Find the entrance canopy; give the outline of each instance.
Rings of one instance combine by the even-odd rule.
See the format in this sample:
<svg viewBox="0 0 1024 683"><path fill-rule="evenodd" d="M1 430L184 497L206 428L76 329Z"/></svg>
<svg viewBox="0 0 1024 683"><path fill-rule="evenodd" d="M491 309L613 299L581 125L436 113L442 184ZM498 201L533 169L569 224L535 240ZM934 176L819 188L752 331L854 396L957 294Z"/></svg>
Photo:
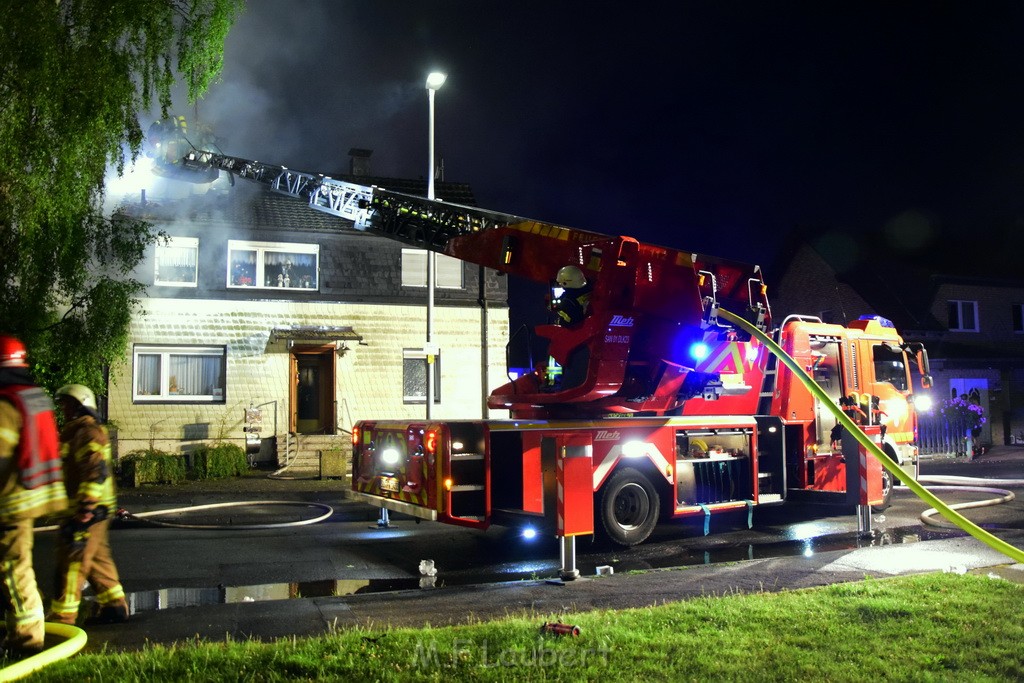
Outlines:
<svg viewBox="0 0 1024 683"><path fill-rule="evenodd" d="M270 337L271 341L286 340L305 342L320 341L318 342L351 341L362 342L363 337L355 332L351 326L290 326L286 327L272 328Z"/></svg>

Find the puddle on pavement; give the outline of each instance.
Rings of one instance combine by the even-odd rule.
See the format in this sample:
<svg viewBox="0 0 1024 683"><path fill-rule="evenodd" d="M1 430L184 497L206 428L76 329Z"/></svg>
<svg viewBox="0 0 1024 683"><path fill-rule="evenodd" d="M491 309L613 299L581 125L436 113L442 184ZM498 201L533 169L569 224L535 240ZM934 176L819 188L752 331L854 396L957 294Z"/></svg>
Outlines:
<svg viewBox="0 0 1024 683"><path fill-rule="evenodd" d="M438 576L415 576L404 578L326 580L227 587L173 588L128 593L127 597L132 613L176 608L303 598L334 597L405 590L426 590L443 587L521 580L536 580L556 576L559 569L558 559L542 560L535 558L519 562L509 562L492 565L484 574L470 568L447 572L440 566ZM774 543L735 544L701 550L677 545L679 552L667 552L651 558L642 546L623 552L578 555L577 566L584 575L594 575L597 566L612 566L617 572L725 563L747 560L799 556L810 557L819 552L908 543L951 537L949 532L925 530L914 528L876 531L866 538L855 535L806 537Z"/></svg>
<svg viewBox="0 0 1024 683"><path fill-rule="evenodd" d="M126 596L132 613L176 608L319 597L330 597L434 587L433 581L436 577L412 578L404 579L328 580L288 583L280 583L244 586L195 588L170 588L148 591L131 592Z"/></svg>

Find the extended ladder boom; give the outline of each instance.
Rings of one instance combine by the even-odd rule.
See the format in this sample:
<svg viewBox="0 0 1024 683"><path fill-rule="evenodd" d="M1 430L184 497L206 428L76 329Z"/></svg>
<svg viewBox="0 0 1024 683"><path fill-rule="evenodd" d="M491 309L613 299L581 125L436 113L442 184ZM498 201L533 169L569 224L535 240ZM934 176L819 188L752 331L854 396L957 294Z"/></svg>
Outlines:
<svg viewBox="0 0 1024 683"><path fill-rule="evenodd" d="M275 191L307 201L311 208L353 221L356 229L375 232L420 248L441 252L453 238L524 221L524 219L513 215L390 191L374 186L366 186L339 180L324 175L296 171L283 166L229 156L215 152L199 150L188 154L183 161L186 170L203 171L212 167L267 186Z"/></svg>
<svg viewBox="0 0 1024 683"><path fill-rule="evenodd" d="M202 150L194 150L184 157L182 163L186 170L201 172L211 167L216 168L245 179L265 185L278 192L306 200L312 208L350 220L358 222L369 204L373 188L333 179L327 176L296 171L283 166L264 163Z"/></svg>
<svg viewBox="0 0 1024 683"><path fill-rule="evenodd" d="M539 325L534 332L549 340L548 355L566 370L560 383L549 385L542 366L493 391L488 403L493 408L508 408L518 417L557 417L646 412L654 414L678 410L689 397L744 393L752 412L758 395L749 388L760 384L759 370L745 367L744 354L735 345L746 337L716 316L719 306L746 314L764 328L770 326L770 313L760 267L640 242L627 236L612 236L353 183L209 151L193 150L180 163L182 169L208 175L214 168L306 201L311 208L350 220L355 227L399 242L549 285L561 267L572 264L582 270L590 291L585 320L573 325ZM711 344L718 349L703 361L688 350Z"/></svg>

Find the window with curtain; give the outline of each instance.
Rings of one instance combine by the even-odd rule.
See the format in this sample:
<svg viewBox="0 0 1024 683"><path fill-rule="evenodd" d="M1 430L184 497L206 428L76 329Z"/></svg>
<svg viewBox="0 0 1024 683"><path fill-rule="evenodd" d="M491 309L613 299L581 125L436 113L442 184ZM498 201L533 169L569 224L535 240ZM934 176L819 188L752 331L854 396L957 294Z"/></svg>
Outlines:
<svg viewBox="0 0 1024 683"><path fill-rule="evenodd" d="M227 286L231 288L250 287L267 289L318 290L319 254L319 245L310 244L277 243L228 240Z"/></svg>
<svg viewBox="0 0 1024 683"><path fill-rule="evenodd" d="M198 252L199 243L198 238L178 237L170 237L166 244L157 244L155 250L154 285L184 287L197 287L197 274Z"/></svg>
<svg viewBox="0 0 1024 683"><path fill-rule="evenodd" d="M427 256L429 251L416 249L402 249L402 285L408 287L427 287ZM435 267L435 284L437 288L454 289L460 289L464 288L463 277L463 262L452 257L442 254L436 254Z"/></svg>
<svg viewBox="0 0 1024 683"><path fill-rule="evenodd" d="M223 403L225 399L226 373L226 346L212 347L166 346L136 345L133 356L133 397L135 402Z"/></svg>

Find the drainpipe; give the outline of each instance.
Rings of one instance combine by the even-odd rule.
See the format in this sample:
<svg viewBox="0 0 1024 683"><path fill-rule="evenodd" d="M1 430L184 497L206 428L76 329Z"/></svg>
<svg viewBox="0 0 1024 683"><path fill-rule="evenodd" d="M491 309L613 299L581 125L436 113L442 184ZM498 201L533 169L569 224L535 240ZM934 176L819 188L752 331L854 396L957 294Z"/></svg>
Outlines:
<svg viewBox="0 0 1024 683"><path fill-rule="evenodd" d="M481 312L481 396L482 419L488 418L487 397L489 393L488 380L489 360L488 329L488 304L485 287L485 270L484 266L478 266L478 300L480 304Z"/></svg>

